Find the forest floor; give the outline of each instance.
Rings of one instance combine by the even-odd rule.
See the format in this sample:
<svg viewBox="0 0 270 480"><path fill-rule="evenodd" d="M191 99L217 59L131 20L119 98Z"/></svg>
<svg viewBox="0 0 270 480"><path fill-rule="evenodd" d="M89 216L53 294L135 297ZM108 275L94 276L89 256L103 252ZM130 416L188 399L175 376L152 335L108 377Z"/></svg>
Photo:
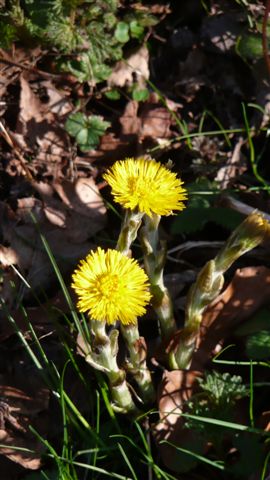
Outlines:
<svg viewBox="0 0 270 480"><path fill-rule="evenodd" d="M149 364L157 391L157 402L144 409L136 421L111 411L105 377L92 369L78 352L77 339L78 329L73 320L71 302L77 303L70 285L72 273L81 259L98 246L114 248L121 227L122 211L113 201L109 188L103 178L104 172L118 160L148 156L170 167L183 180L188 193L187 208L178 214L162 219L160 233L168 248L164 279L172 295L178 329L183 326L187 294L202 267L217 254L234 229L255 209L270 220L270 165L269 161L270 67L268 52L268 15L262 1L175 1L169 2L122 2L122 9L135 8L157 18L138 35L139 41L126 41L123 60L112 62L112 72L106 80L97 82L80 78L71 72L60 72L54 59L56 49L36 43L31 46L15 40L11 48L0 48L0 209L1 213L0 276L1 301L0 324L0 480L38 479L63 480L115 478L123 479L182 479L188 480L223 479L268 480L270 473L268 465L270 420L269 390L270 344L270 241L266 238L259 247L237 260L225 275L225 284L218 298L205 310L196 352L189 369L169 371L158 338L158 330L154 312L150 309L140 321L140 331L148 342ZM184 408L201 419L180 416ZM135 241L134 254L141 262L141 250ZM204 380L198 393L198 379L202 376Z"/></svg>

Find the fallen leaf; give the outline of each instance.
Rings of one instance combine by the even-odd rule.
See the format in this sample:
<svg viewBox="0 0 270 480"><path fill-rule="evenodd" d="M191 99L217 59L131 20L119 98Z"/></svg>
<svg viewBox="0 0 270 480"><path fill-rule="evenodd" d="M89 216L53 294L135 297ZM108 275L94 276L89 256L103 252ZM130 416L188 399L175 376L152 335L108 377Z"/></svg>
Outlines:
<svg viewBox="0 0 270 480"><path fill-rule="evenodd" d="M82 243L94 235L104 227L106 222L106 209L105 205L93 178L80 178L73 182L67 181L55 182L51 188L46 184L42 183L36 184L36 188L41 195L44 201L44 212L48 220L53 224L65 229L65 235L67 240L76 243ZM55 198L54 194L56 191L61 200Z"/></svg>
<svg viewBox="0 0 270 480"><path fill-rule="evenodd" d="M119 121L122 127L122 134L125 135L138 135L139 131L140 131L141 123L140 119L138 117L138 111L139 105L137 101L132 100L127 103L123 115L120 117Z"/></svg>
<svg viewBox="0 0 270 480"><path fill-rule="evenodd" d="M6 265L16 265L20 273L25 280L23 283L20 278L15 276L16 281L21 285L19 291L20 299L32 293L27 284L34 290L46 289L56 283L56 276L51 262L42 242L41 234L45 237L63 275L72 271L79 259L83 258L95 246L88 240L94 235L106 224L106 209L93 179L86 179L80 178L74 183L66 181L62 184L58 183L55 189L44 183L36 184L43 201L36 198L22 198L18 200L18 207L14 218L9 218L3 214L2 229L3 240L7 246L1 246L0 252ZM5 282L7 292L5 296L11 308L19 290L12 289L9 284ZM30 214L34 214L39 226L37 229ZM54 198L56 191L59 198Z"/></svg>
<svg viewBox="0 0 270 480"><path fill-rule="evenodd" d="M183 428L185 420L182 416L185 402L191 398L194 393L198 390L198 378L202 376L202 373L197 371L187 371L181 370L167 371L165 370L160 384L158 390L158 404L160 420L153 428L153 432L162 460L167 467L176 472L186 472L196 465L197 461L187 455L182 459L183 454L174 446L186 449L190 448L193 452L202 453L205 447L205 442L197 433Z"/></svg>
<svg viewBox="0 0 270 480"><path fill-rule="evenodd" d="M36 168L40 168L40 164L44 164L48 172L52 173L54 177L62 177L61 170L64 161L68 156L69 145L67 134L64 129L60 127L56 120L57 115L50 109L47 110L45 104L42 103L38 97L33 91L30 85L26 74L22 74L20 77L21 90L20 97L20 110L17 123L16 132L19 136L21 142L24 141L27 148L34 156L32 163Z"/></svg>
<svg viewBox="0 0 270 480"><path fill-rule="evenodd" d="M218 182L221 190L225 190L230 186L237 176L242 175L247 169L247 159L241 151L241 149L244 144L244 140L241 136L235 145L233 151L227 160L224 166L220 167L215 178L215 181Z"/></svg>
<svg viewBox="0 0 270 480"><path fill-rule="evenodd" d="M269 303L270 289L270 269L263 266L257 267L248 267L240 269L236 271L232 281L225 290L225 291L218 296L215 301L210 304L204 313L199 336L197 340L197 348L193 356L191 369L202 369L215 352L216 348L223 343L223 341L231 335L238 325L257 311L262 306Z"/></svg>
<svg viewBox="0 0 270 480"><path fill-rule="evenodd" d="M141 138L151 137L153 139L166 139L171 137L172 135L170 128L173 122L171 112L167 108L163 107L158 104L149 102L145 102L142 107L140 113L141 126L139 134Z"/></svg>
<svg viewBox="0 0 270 480"><path fill-rule="evenodd" d="M45 88L47 97L47 101L43 105L43 109L46 108L46 110L51 112L55 114L59 117L65 116L73 110L72 102L70 100L67 96L53 85L51 81L47 80L40 82L40 87Z"/></svg>
<svg viewBox="0 0 270 480"><path fill-rule="evenodd" d="M0 430L0 454L5 456L14 462L27 469L37 470L41 465L41 456L45 449L44 444L39 441L37 437L29 429L29 424L38 430L41 436L46 435L48 424L47 412L49 404L49 390L41 386L36 377L31 376L31 380L29 382L26 377L20 378L16 375L0 375L0 393L1 397L0 410L3 403L7 409L9 414L4 419L4 424ZM16 450L16 448L23 448L31 450L29 453L22 450Z"/></svg>
<svg viewBox="0 0 270 480"><path fill-rule="evenodd" d="M145 80L148 80L150 75L148 64L149 62L149 53L147 47L143 44L136 52L132 54L124 60L119 61L114 68L113 72L108 79L107 82L110 87L119 86L117 87L131 86L134 82L134 75L139 87L141 88L145 86Z"/></svg>
<svg viewBox="0 0 270 480"><path fill-rule="evenodd" d="M203 42L210 48L221 53L227 53L234 49L238 38L243 31L243 27L238 14L235 12L233 13L225 13L220 15L210 16L206 16L203 21L201 29L201 34Z"/></svg>
<svg viewBox="0 0 270 480"><path fill-rule="evenodd" d="M122 135L124 136L137 137L138 141L140 142L146 138L150 138L155 141L169 138L174 134L170 129L173 122L172 114L169 108L162 106L161 105L156 94L151 94L148 100L141 105L137 102L133 100L128 102L124 112L119 121L122 127ZM173 104L173 110L178 107Z"/></svg>

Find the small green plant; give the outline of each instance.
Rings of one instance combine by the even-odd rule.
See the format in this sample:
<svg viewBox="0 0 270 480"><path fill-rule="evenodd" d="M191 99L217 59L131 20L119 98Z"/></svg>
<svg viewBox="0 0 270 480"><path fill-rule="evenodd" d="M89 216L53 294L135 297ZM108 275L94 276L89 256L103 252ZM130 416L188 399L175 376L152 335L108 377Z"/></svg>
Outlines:
<svg viewBox="0 0 270 480"><path fill-rule="evenodd" d="M200 387L200 392L187 402L188 413L201 417L212 418L229 421L233 419L233 408L236 401L248 395L248 391L242 381L242 377L234 375L232 376L228 373L222 373L215 371L207 372L204 379L198 379ZM204 432L206 428L210 428L206 424L187 418L186 427L198 429Z"/></svg>
<svg viewBox="0 0 270 480"><path fill-rule="evenodd" d="M75 138L76 142L80 148L83 152L88 151L95 148L99 145L100 138L110 126L109 122L103 120L102 117L94 115L87 116L80 112L78 112L70 115L65 124L65 128L68 133Z"/></svg>
<svg viewBox="0 0 270 480"><path fill-rule="evenodd" d="M246 343L246 352L248 357L252 359L258 360L267 359L270 357L270 330L262 330L249 336Z"/></svg>
<svg viewBox="0 0 270 480"><path fill-rule="evenodd" d="M90 0L86 1L80 0L12 0L7 7L0 7L0 27L1 31L0 48L10 48L13 42L18 41L27 46L35 44L53 49L57 65L60 70L70 72L82 82L87 81L93 84L106 80L111 72L111 66L123 56L122 47L132 38L142 42L145 28L157 23L157 19L147 11L142 12L134 10L129 13L123 21L119 21L118 14L119 0Z"/></svg>

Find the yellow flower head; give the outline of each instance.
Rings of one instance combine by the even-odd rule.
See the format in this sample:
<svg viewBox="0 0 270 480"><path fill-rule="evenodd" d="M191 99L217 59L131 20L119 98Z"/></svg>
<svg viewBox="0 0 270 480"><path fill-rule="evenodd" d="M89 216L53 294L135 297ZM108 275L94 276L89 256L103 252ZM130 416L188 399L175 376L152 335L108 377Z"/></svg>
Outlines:
<svg viewBox="0 0 270 480"><path fill-rule="evenodd" d="M187 192L182 186L183 183L175 174L159 163L153 160L148 160L144 158L134 159L130 158L122 161L117 161L104 176L104 178L112 188L112 193L116 202L122 205L124 208L132 210L136 209L150 216L154 213L158 215L170 215L173 210L182 210L186 207L183 202L187 197Z"/></svg>
<svg viewBox="0 0 270 480"><path fill-rule="evenodd" d="M79 311L84 312L88 312L90 317L95 320L101 321L105 321L109 324L113 324L118 320L123 324L129 324L136 323L137 317L145 313L145 306L149 303L151 296L148 290L148 279L145 273L136 260L124 256L118 251L110 249L105 251L99 247L96 252L91 252L80 264L78 268L74 273L72 277L73 281L72 286L79 297L78 306Z"/></svg>

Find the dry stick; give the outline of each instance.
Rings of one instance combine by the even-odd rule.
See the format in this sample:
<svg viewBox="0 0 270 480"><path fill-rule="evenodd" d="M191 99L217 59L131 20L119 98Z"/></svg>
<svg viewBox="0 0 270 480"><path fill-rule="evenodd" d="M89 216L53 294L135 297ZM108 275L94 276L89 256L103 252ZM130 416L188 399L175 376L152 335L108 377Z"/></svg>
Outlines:
<svg viewBox="0 0 270 480"><path fill-rule="evenodd" d="M8 144L13 150L19 161L28 181L32 184L36 183L35 182L31 172L26 164L26 161L19 151L17 146L15 145L15 141L14 141L1 121L0 122L0 134Z"/></svg>
<svg viewBox="0 0 270 480"><path fill-rule="evenodd" d="M270 61L268 47L267 32L267 28L268 18L270 10L270 0L266 0L265 11L263 20L262 33L262 41L263 53L265 61L269 76L270 76Z"/></svg>
<svg viewBox="0 0 270 480"><path fill-rule="evenodd" d="M65 79L68 75L58 74L54 74L42 71L35 67L24 65L9 59L6 56L0 56L0 63L4 63L4 64L19 68L19 69L29 71L27 72L35 73L41 76L46 79L58 79L58 80L64 77ZM5 54L1 48L0 51L2 55L6 55ZM70 74L70 78L72 77Z"/></svg>
<svg viewBox="0 0 270 480"><path fill-rule="evenodd" d="M235 199L229 195L223 195L220 204L223 206L227 206L225 207L230 208L242 214L247 216L252 213L255 209L252 207L240 201ZM270 221L270 215L267 213L258 209L255 210L257 214L262 215L269 223Z"/></svg>

